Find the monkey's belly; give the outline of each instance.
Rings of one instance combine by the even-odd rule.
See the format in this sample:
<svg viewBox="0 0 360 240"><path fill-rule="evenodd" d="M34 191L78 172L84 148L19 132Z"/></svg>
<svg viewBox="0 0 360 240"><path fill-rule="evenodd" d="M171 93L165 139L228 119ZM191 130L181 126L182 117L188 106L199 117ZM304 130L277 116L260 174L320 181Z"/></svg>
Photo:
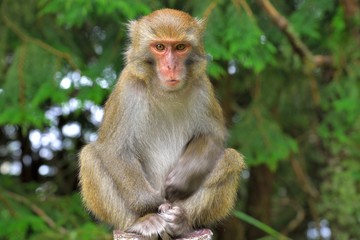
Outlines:
<svg viewBox="0 0 360 240"><path fill-rule="evenodd" d="M189 141L190 135L188 131L186 121L179 122L173 121L167 121L157 125L151 129L149 128L146 134L147 138L147 141L145 145L142 149L145 151L143 164L144 170L147 175L148 180L153 187L158 190L161 190L167 176L180 157L187 142Z"/></svg>
<svg viewBox="0 0 360 240"><path fill-rule="evenodd" d="M166 178L169 173L180 157L182 152L182 147L178 147L184 145L171 146L167 146L167 148L164 148L162 143L162 147L158 147L149 152L147 156L146 162L144 165L145 171L147 175L148 180L153 187L158 190L161 190L164 184Z"/></svg>
<svg viewBox="0 0 360 240"><path fill-rule="evenodd" d="M149 182L156 190L161 190L167 176L180 157L186 144L190 140L193 133L195 124L191 122L193 118L189 114L189 112L174 108L169 104L159 116L144 118L145 127L141 129L141 134L135 134L140 138L137 142L141 143L140 151L142 152L143 159L142 163Z"/></svg>

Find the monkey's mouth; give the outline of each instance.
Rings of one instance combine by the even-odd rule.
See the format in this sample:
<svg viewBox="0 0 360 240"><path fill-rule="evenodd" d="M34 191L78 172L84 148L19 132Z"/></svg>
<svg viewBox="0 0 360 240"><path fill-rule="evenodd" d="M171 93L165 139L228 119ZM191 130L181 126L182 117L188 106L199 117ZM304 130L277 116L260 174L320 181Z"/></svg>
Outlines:
<svg viewBox="0 0 360 240"><path fill-rule="evenodd" d="M177 85L180 81L181 80L171 79L170 80L166 80L166 84L172 86L173 86Z"/></svg>

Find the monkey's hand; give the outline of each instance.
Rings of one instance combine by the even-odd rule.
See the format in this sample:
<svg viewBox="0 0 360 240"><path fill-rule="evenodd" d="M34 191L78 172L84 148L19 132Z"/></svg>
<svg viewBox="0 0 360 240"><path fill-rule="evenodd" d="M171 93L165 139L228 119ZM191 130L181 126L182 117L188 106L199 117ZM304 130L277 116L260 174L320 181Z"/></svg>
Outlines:
<svg viewBox="0 0 360 240"><path fill-rule="evenodd" d="M159 214L157 214L151 213L153 214L148 214L140 218L131 226L127 229L126 228L125 232L139 234L146 237L146 239L153 240L157 240L159 236L160 238L164 240L169 240L171 239L166 230L165 227L167 223Z"/></svg>
<svg viewBox="0 0 360 240"><path fill-rule="evenodd" d="M165 197L168 201L172 202L176 200L181 200L186 198L192 195L200 186L204 179L206 174L200 173L202 172L197 171L196 166L192 166L191 169L187 166L179 166L172 170L167 177L165 183Z"/></svg>
<svg viewBox="0 0 360 240"><path fill-rule="evenodd" d="M166 178L165 185L165 198L172 203L175 200L182 200L192 195L196 191L197 191L206 178L213 169L223 151L222 142L221 138L207 135L200 135L192 138L186 146L186 149L175 166Z"/></svg>
<svg viewBox="0 0 360 240"><path fill-rule="evenodd" d="M173 204L167 203L165 203L159 206L159 216L165 221L166 221L165 229L168 235L169 235L174 238L182 235L190 231L191 229L190 225L185 212L184 209L179 206Z"/></svg>

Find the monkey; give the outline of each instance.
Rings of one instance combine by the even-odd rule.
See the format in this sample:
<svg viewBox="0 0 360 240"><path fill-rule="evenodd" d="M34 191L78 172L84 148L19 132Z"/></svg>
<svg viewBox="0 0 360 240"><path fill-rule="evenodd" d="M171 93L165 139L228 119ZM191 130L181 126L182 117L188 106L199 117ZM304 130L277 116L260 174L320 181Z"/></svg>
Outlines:
<svg viewBox="0 0 360 240"><path fill-rule="evenodd" d="M79 155L79 175L82 199L85 205L99 220L109 223L115 228L142 235L149 239L169 239L181 236L197 228L211 226L228 216L235 204L241 171L244 167L244 157L235 150L225 147L227 132L221 107L215 96L213 87L206 73L207 58L203 42L206 21L191 16L183 11L171 9L161 9L128 23L129 45L125 54L125 65L113 90L105 104L104 116L98 131L97 140L84 146Z"/></svg>

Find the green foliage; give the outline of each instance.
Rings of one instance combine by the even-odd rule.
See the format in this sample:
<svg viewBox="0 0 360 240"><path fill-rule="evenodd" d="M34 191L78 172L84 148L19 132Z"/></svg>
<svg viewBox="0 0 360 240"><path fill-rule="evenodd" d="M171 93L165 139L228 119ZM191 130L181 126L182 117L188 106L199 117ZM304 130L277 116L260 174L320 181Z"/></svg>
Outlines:
<svg viewBox="0 0 360 240"><path fill-rule="evenodd" d="M248 167L264 164L276 173L273 195L274 203L290 202L306 214L305 220L293 231L304 233L310 218L323 218L329 221L335 239L355 239L359 237L360 211L359 201L360 115L359 22L359 16L349 16L341 1L316 0L271 1L275 7L289 22L291 28L313 55L327 55L334 61L332 66L315 67L305 63L284 32L272 22L258 1L175 1L127 0L123 1L91 0L50 0L16 1L2 0L1 4L0 55L0 126L20 126L23 132L33 129L62 128L45 117L45 111L55 106L64 106L73 98L80 100L83 107L89 101L99 105L103 104L123 66L123 53L127 47L126 27L124 23L162 7L178 7L200 17L207 15L207 28L204 39L206 49L212 59L209 63L208 72L216 87L230 124L229 146L236 148L245 155ZM105 226L97 226L89 220L77 194L61 197L52 195L45 200L34 193L38 184L22 184L1 176L1 184L6 191L0 192L0 239L99 239L110 237ZM302 161L303 172L306 178L321 194L315 205L311 205L306 189L295 178L289 160L291 156ZM12 196L11 192L17 193L41 208L56 223L56 227L50 227L31 207ZM52 162L54 166L73 165L74 153L63 149ZM8 154L7 147L15 138L0 135L0 158L18 160L19 156ZM72 120L62 116L63 123L70 120L80 122L85 133L89 124L87 113L83 114L83 109L77 109ZM290 204L278 204L275 214L291 208ZM241 219L261 228L266 227L242 215ZM72 79L69 87L61 87L61 81L65 77ZM285 228L284 222L279 223L277 214L273 219L273 225ZM72 151L82 145L80 141L73 144ZM86 84L79 84L81 78L86 78ZM244 183L242 191L246 197ZM38 154L35 150L30 155Z"/></svg>
<svg viewBox="0 0 360 240"><path fill-rule="evenodd" d="M327 148L330 152L331 157L328 160L329 166L324 170L325 180L320 187L323 194L323 201L319 204L320 210L328 220L332 223L336 239L351 239L360 236L360 230L357 228L350 228L347 226L354 226L360 224L360 188L360 168L358 160L360 159L359 145L360 141L360 109L359 101L360 97L360 84L358 80L360 76L360 71L350 64L349 69L349 75L347 78L332 82L324 91L323 95L327 97L323 104L325 109L329 111L324 120L319 128L319 134L324 141Z"/></svg>
<svg viewBox="0 0 360 240"><path fill-rule="evenodd" d="M292 138L282 131L278 124L274 121L266 111L266 110L256 105L254 105L242 114L240 112L240 117L231 130L230 144L237 147L237 149L241 150L247 159L247 164L252 165L266 164L274 171L278 165L278 161L288 159L291 153L294 153L298 151L297 143ZM263 149L260 151L257 149Z"/></svg>
<svg viewBox="0 0 360 240"><path fill-rule="evenodd" d="M215 61L236 61L241 66L247 69L252 69L256 74L264 70L267 65L274 64L274 54L276 53L276 49L271 42L269 42L262 30L259 28L254 19L241 12L236 8L230 4L224 3L225 5L215 9L209 19L207 25L208 25L206 37L206 48L213 57L215 62L210 64L209 70L209 74L214 77L217 78L226 74L226 70L220 68Z"/></svg>
<svg viewBox="0 0 360 240"><path fill-rule="evenodd" d="M48 100L54 100L55 104L60 99L63 101L68 99L68 95L63 91L57 88L54 81L54 73L56 72L58 63L55 57L44 50L37 45L33 44L24 44L18 48L15 54L13 63L10 67L3 86L3 94L0 95L0 108L4 109L0 114L0 124L5 124L22 125L26 127L34 126L41 129L47 123L42 108L43 104Z"/></svg>
<svg viewBox="0 0 360 240"><path fill-rule="evenodd" d="M75 27L79 27L90 19L91 16L97 16L95 17L106 16L111 16L112 19L119 23L123 20L122 15L129 19L133 19L139 15L146 15L151 11L145 1L134 0L130 1L117 1L97 0L93 1L81 0L74 1L48 0L40 0L39 3L41 10L39 13L41 17L48 14L56 14L56 21L60 26Z"/></svg>
<svg viewBox="0 0 360 240"><path fill-rule="evenodd" d="M268 234L270 236L275 239L284 240L290 240L289 238L273 229L267 225L248 215L242 212L238 211L234 211L233 215L242 220L257 227Z"/></svg>
<svg viewBox="0 0 360 240"><path fill-rule="evenodd" d="M360 236L360 230L357 228L350 228L347 226L357 226L360 222L360 197L359 193L360 179L360 168L357 160L349 159L334 159L331 164L332 168L327 169L326 173L327 177L327 181L324 182L321 189L324 194L322 203L320 205L320 209L324 214L325 217L331 222L334 233L336 239L352 239ZM346 231L342 230L346 228Z"/></svg>
<svg viewBox="0 0 360 240"><path fill-rule="evenodd" d="M15 48L9 67L5 75L0 76L3 81L0 91L0 108L4 109L0 114L0 124L21 125L25 131L31 128L43 129L51 123L44 117L44 110L52 105L61 105L67 102L76 90L79 100L90 100L96 104L102 105L109 91L100 86L90 77L104 75L103 81L107 81L110 88L114 84L116 77L105 75L109 63L109 59L118 57L114 54L114 49L106 48L98 60L91 59L91 64L96 66L84 70L89 80L93 83L91 88L87 86L73 86L69 89L60 88L60 81L72 67L76 69L84 63L78 60L82 57L77 45L74 54L69 54L70 49L74 47L78 40L73 40L63 35L63 20L69 24L65 28L78 26L91 19L92 14L102 14L101 9L107 8L108 14L112 14L122 9L123 5L128 3L118 2L110 5L105 1L90 2L68 1L64 5L62 1L40 1L32 3L28 2L29 8L34 8L34 3L39 5L40 9L38 19L34 16L24 18L25 23L41 21L40 26L44 25L54 20L47 18L49 14L63 12L57 16L61 19L53 32L51 28L39 29L34 35L43 35L54 41L54 46L48 45L45 41L34 38L17 24L23 24L16 17L17 15L28 16L28 13L21 15L25 8L14 13L11 17L6 15L18 8L17 3L7 6L4 13L11 30L15 31L20 37L28 39ZM102 48L101 44L104 44L109 41L99 27L91 31L94 47ZM138 13L150 12L148 8L144 3L130 9ZM8 51L6 43L11 35L3 34L1 44L2 54ZM54 35L66 41L60 43ZM124 15L118 21L124 22ZM44 19L49 20L44 23Z"/></svg>
<svg viewBox="0 0 360 240"><path fill-rule="evenodd" d="M42 84L53 81L54 73L56 69L56 58L36 45L32 44L25 44L20 46L15 53L14 60L6 76L5 82L3 86L4 90L4 94L2 94L2 99L1 104L6 103L12 105L17 104L21 101L28 102L33 97L35 92L39 89Z"/></svg>
<svg viewBox="0 0 360 240"><path fill-rule="evenodd" d="M298 6L297 10L291 15L290 20L296 30L296 32L302 36L307 38L309 40L318 42L321 38L321 32L322 34L321 28L325 28L320 20L326 17L326 14L333 11L335 6L335 2L326 0L319 0L315 1L302 1Z"/></svg>
<svg viewBox="0 0 360 240"><path fill-rule="evenodd" d="M18 240L25 239L111 239L111 232L104 226L90 222L89 216L83 207L78 193L70 196L58 197L60 196L48 195L45 199L36 193L36 189L42 187L34 184L20 184L18 180L3 176L0 176L0 179L3 184L0 190L0 239ZM50 220L57 225L48 225Z"/></svg>

